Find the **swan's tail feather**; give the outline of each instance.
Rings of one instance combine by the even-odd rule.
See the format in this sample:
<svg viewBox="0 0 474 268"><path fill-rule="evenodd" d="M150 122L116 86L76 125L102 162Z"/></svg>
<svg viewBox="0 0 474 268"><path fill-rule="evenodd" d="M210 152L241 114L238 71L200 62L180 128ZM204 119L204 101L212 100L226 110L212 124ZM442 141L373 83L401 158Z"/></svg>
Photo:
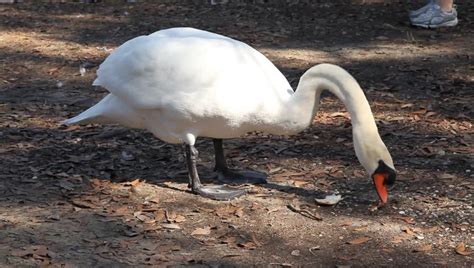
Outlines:
<svg viewBox="0 0 474 268"><path fill-rule="evenodd" d="M100 102L74 117L63 121L62 124L68 125L77 124L100 123L98 124L116 123L133 128L144 128L144 120L138 115L134 109L117 97L112 94L109 94L100 101Z"/></svg>
<svg viewBox="0 0 474 268"><path fill-rule="evenodd" d="M80 124L95 123L98 118L100 117L101 113L100 108L97 108L97 105L96 105L92 107L83 112L76 116L63 121L62 124L65 125Z"/></svg>

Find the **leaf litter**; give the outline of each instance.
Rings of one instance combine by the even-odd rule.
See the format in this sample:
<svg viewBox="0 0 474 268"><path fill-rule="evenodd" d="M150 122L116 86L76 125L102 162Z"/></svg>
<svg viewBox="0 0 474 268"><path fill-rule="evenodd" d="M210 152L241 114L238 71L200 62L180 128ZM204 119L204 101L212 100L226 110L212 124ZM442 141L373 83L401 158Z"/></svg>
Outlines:
<svg viewBox="0 0 474 268"><path fill-rule="evenodd" d="M422 235L438 243L431 250L438 254L413 254L409 257L393 252L385 252L398 266L411 262L433 264L444 261L455 266L466 259L458 255L470 254L472 246L457 244L473 234L469 225L473 202L469 194L473 187L470 179L472 144L472 100L469 83L472 79L468 62L472 57L462 42L473 43L468 33L470 13L466 13L466 22L453 32L426 33L415 29L416 45L388 43L399 38L404 26L381 28L377 36L377 51L358 52L373 35L373 27L361 23L355 32L339 32L356 16L371 20L376 9L377 14L403 13L406 7L387 2L383 5L347 5L339 1L328 1L322 4L309 1L288 5L277 3L228 3L224 6L168 3L163 5L140 0L140 5L120 5L107 2L99 5L84 4L77 15L67 13L68 3L55 7L51 16L49 3L30 3L2 6L0 20L6 28L2 37L6 57L0 59L5 67L0 72L0 129L2 221L2 246L26 251L29 244L46 245L49 253L44 256L40 247L35 254L42 264L60 266L59 261L65 258L86 267L99 266L129 266L175 264L206 264L206 256L221 257L213 242L228 248L239 247L234 253L228 253L238 264L250 259L260 264L277 263L283 266L311 266L306 258L296 258L293 264L285 263L298 243L311 247L317 239L328 243L315 253L322 262L325 255L319 253L346 242L337 238L346 234L337 222L341 216L376 220L367 228L354 225L347 229L378 239L395 239L399 231L405 247L415 248L418 241L410 238ZM363 193L374 190L362 183L366 175L353 160L349 115L333 97L323 97L315 126L289 138L252 132L250 139L225 141L230 150L229 160L232 164L270 170L270 185L287 183L270 191L264 187L251 187L255 192L218 214L214 211L227 204L203 200L186 192L186 175L179 147L159 142L148 133L112 126L85 126L57 127L58 122L88 107L106 93L103 89L89 90L96 67L88 67L81 77L76 68L86 61L96 66L122 41L144 33L152 22L156 25L171 24L185 17L196 27L209 28L208 22L191 14L205 14L210 19L224 16L240 18L241 24L223 23L218 31L262 48L295 86L301 74L311 65L308 59L315 58L344 65L344 57L361 59L349 67L369 98L380 132L395 158L401 184L393 192L392 206L371 214L364 210L369 201ZM166 243L187 243L196 239L189 234L197 227L218 225L207 237L209 242L199 249L182 245L181 250L173 251ZM308 32L307 42L313 44L312 39L337 46L311 49L287 48L289 35L298 35L298 30L315 29ZM311 198L340 189L347 201L333 207L317 207ZM441 48L432 41L441 38L453 39L457 49L442 59L433 59L431 54ZM212 143L204 140L200 145L203 175L212 173ZM335 21L333 30L313 26L324 25L324 20L313 14L335 10L349 17ZM365 242L360 250L368 249L369 261L347 258L354 266L366 266L382 260L372 253L374 244ZM384 59L397 56L400 50L418 56L394 65ZM50 37L59 31L80 36L76 43ZM156 253L136 247L146 238L159 245ZM173 186L184 192L158 188L162 181L171 179ZM302 204L291 206L295 211L286 209L287 201L299 197ZM107 47L95 47L96 40L104 40L104 32L109 35ZM336 47L347 38L361 46L354 51L353 43L345 44L342 50ZM122 20L121 15L126 13L144 20ZM413 234L399 230L402 224L408 224ZM408 218L396 218L399 209L404 209ZM362 64L373 57L381 58L374 64ZM307 221L317 213L324 221ZM374 223L380 230L376 237L371 233ZM275 43L285 47L284 52L272 48ZM34 259L33 254L28 254L14 258ZM97 17L102 17L99 32L96 24ZM61 241L74 243L74 251ZM36 29L24 34L19 28ZM271 255L280 255L280 261L273 261ZM260 243L252 235L261 239L273 243ZM234 238L223 244L226 235ZM97 247L97 255L87 249ZM387 232L393 224L397 231ZM280 23L279 30L275 32L275 23ZM308 235L308 229L313 230L314 237ZM378 22L390 16L379 16ZM256 256L262 250L269 254ZM157 9L163 16L155 17ZM468 1L466 10L473 6ZM461 33L465 38L454 38ZM178 175L170 179L167 174ZM309 240L294 239L300 236Z"/></svg>

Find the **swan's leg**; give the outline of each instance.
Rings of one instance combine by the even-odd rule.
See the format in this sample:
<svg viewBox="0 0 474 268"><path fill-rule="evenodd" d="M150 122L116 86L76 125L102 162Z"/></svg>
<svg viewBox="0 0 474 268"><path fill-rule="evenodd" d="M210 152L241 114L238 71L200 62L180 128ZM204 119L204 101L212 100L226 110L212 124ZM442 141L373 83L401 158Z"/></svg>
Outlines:
<svg viewBox="0 0 474 268"><path fill-rule="evenodd" d="M232 183L243 184L247 183L252 184L263 184L267 183L266 178L267 178L266 174L260 172L252 171L241 171L230 169L227 166L225 156L223 150L222 139L213 139L215 152L215 170L218 175L218 180L222 181L222 182L231 184Z"/></svg>
<svg viewBox="0 0 474 268"><path fill-rule="evenodd" d="M235 189L224 185L208 186L204 186L201 184L199 176L197 171L196 164L198 153L197 149L192 145L186 145L186 157L191 189L195 193L208 198L216 200L229 200L235 198L244 194L246 192L243 190Z"/></svg>

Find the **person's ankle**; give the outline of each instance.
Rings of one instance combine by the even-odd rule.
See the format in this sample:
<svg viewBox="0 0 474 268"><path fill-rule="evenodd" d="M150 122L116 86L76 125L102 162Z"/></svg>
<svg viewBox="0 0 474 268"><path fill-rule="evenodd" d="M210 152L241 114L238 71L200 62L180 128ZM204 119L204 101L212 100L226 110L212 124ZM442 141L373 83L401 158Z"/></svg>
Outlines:
<svg viewBox="0 0 474 268"><path fill-rule="evenodd" d="M454 10L453 9L452 7L446 8L441 7L441 9L443 12L450 13Z"/></svg>
<svg viewBox="0 0 474 268"><path fill-rule="evenodd" d="M440 6L441 10L447 13L451 13L453 9L453 5L451 4L441 3L444 1L438 1L440 0L434 2L439 6Z"/></svg>

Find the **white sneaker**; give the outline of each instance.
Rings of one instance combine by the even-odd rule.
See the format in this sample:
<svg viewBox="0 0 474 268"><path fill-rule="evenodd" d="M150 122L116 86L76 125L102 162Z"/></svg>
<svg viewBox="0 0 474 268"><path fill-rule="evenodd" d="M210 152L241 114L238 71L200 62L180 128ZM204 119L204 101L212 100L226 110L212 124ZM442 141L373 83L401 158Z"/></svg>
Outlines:
<svg viewBox="0 0 474 268"><path fill-rule="evenodd" d="M440 6L436 4L432 4L430 7L416 17L410 17L411 24L415 26L426 28L430 28L449 27L455 26L458 24L457 13L456 9L457 8L453 7L452 11L448 12L443 11Z"/></svg>

